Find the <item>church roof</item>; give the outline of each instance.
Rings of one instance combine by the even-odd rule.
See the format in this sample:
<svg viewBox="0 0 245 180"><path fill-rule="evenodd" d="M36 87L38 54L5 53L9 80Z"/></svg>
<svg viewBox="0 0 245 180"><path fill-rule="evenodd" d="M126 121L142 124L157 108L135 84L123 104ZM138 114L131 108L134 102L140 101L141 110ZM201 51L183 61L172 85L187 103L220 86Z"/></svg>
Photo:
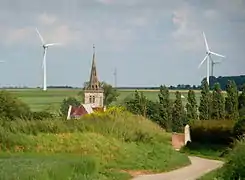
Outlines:
<svg viewBox="0 0 245 180"><path fill-rule="evenodd" d="M96 111L97 112L104 112L104 108L94 107L93 108L92 104L82 104L78 106L70 106L68 110L68 116L69 118L67 119L74 118L78 118L83 116L87 114L90 114Z"/></svg>
<svg viewBox="0 0 245 180"><path fill-rule="evenodd" d="M88 86L87 85L86 90L101 90L100 81L99 83L97 72L95 60L95 47L93 44L93 54L92 65L90 75L90 80Z"/></svg>

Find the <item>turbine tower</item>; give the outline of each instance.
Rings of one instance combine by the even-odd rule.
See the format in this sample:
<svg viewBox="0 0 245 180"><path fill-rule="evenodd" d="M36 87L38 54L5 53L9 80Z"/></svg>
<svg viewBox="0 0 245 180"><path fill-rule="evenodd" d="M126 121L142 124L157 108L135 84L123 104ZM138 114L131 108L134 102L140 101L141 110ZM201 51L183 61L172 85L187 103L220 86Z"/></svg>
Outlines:
<svg viewBox="0 0 245 180"><path fill-rule="evenodd" d="M211 55L213 55L224 58L226 57L224 56L214 52L210 51L207 41L204 31L203 33L203 37L205 42L206 50L206 55L205 57L201 62L198 67L199 69L201 66L205 61L206 59L207 61L207 82L209 86L209 78L210 74L209 76L210 71L209 67L210 65Z"/></svg>
<svg viewBox="0 0 245 180"><path fill-rule="evenodd" d="M221 63L221 61L213 61L212 57L211 59L211 76L214 76L214 69L215 65L217 65Z"/></svg>
<svg viewBox="0 0 245 180"><path fill-rule="evenodd" d="M36 27L36 31L41 41L43 49L44 49L43 58L42 69L43 67L43 91L46 91L47 89L47 82L46 78L47 80L46 69L46 59L47 51L48 47L58 45L62 45L59 43L45 43L44 39L43 38L37 28Z"/></svg>

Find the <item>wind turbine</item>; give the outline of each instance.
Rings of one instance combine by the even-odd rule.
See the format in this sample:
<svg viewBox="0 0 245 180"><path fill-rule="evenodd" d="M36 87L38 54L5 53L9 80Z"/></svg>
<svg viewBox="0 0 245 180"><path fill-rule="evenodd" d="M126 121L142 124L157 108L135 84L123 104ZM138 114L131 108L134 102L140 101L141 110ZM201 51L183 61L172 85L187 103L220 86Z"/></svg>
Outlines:
<svg viewBox="0 0 245 180"><path fill-rule="evenodd" d="M46 70L46 59L47 51L48 47L58 45L62 45L59 43L45 43L44 39L43 38L37 28L36 27L36 31L41 41L43 49L44 49L43 60L42 66L43 68L43 91L46 91L47 89L47 84L46 77L47 79Z"/></svg>
<svg viewBox="0 0 245 180"><path fill-rule="evenodd" d="M211 59L211 76L214 76L214 66L221 63L221 61L213 61L212 57Z"/></svg>
<svg viewBox="0 0 245 180"><path fill-rule="evenodd" d="M209 70L210 66L209 68L210 63L211 55L213 55L224 58L226 57L224 56L214 52L210 51L207 41L204 31L203 33L203 37L205 42L206 50L206 55L204 59L202 60L198 67L199 69L201 66L205 61L206 59L207 61L207 82L209 86L209 78L210 68Z"/></svg>

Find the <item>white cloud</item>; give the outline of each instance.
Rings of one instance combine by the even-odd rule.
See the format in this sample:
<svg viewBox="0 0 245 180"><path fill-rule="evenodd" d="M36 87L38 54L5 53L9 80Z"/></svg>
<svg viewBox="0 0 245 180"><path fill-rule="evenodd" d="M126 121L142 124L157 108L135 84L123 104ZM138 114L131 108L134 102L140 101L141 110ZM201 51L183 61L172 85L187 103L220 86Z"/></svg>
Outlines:
<svg viewBox="0 0 245 180"><path fill-rule="evenodd" d="M175 26L175 30L172 33L172 37L174 41L175 45L179 46L183 49L186 50L190 50L197 49L203 46L202 38L201 34L202 30L197 26L194 18L192 18L196 15L194 14L190 7L187 6L177 9L173 12L172 21L173 25Z"/></svg>
<svg viewBox="0 0 245 180"><path fill-rule="evenodd" d="M7 28L5 34L6 32L5 40L5 44L7 45L11 45L17 43L23 43L28 42L28 36L29 38L32 34L33 36L33 29L30 27L25 27L23 28L19 28L15 29Z"/></svg>
<svg viewBox="0 0 245 180"><path fill-rule="evenodd" d="M216 21L220 19L221 17L221 15L217 10L213 9L208 9L204 11L204 17L208 19L210 21Z"/></svg>
<svg viewBox="0 0 245 180"><path fill-rule="evenodd" d="M144 16L139 17L132 18L129 20L129 24L134 26L141 27L147 26L149 22L148 18Z"/></svg>
<svg viewBox="0 0 245 180"><path fill-rule="evenodd" d="M56 23L54 22L58 19L53 15L52 15L45 13L43 13L38 16L38 21L42 24L46 25L50 25L54 23Z"/></svg>
<svg viewBox="0 0 245 180"><path fill-rule="evenodd" d="M116 0L95 0L98 2L104 4L110 4L114 2Z"/></svg>
<svg viewBox="0 0 245 180"><path fill-rule="evenodd" d="M47 28L46 31L44 39L48 41L46 42L58 42L63 44L64 45L68 45L72 43L77 42L79 38L79 33L72 31L68 25L63 25L61 24L55 27Z"/></svg>

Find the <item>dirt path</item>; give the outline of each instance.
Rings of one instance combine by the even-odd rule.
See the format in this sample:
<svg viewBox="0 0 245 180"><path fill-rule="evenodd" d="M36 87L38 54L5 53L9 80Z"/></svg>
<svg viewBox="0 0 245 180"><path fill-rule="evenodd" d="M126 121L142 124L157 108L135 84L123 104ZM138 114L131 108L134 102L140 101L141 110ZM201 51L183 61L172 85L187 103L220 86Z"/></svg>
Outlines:
<svg viewBox="0 0 245 180"><path fill-rule="evenodd" d="M144 175L133 178L133 180L195 180L198 178L211 171L222 166L223 164L223 162L215 160L204 159L202 158L189 156L189 158L191 161L191 165L169 172L160 174L150 175Z"/></svg>

